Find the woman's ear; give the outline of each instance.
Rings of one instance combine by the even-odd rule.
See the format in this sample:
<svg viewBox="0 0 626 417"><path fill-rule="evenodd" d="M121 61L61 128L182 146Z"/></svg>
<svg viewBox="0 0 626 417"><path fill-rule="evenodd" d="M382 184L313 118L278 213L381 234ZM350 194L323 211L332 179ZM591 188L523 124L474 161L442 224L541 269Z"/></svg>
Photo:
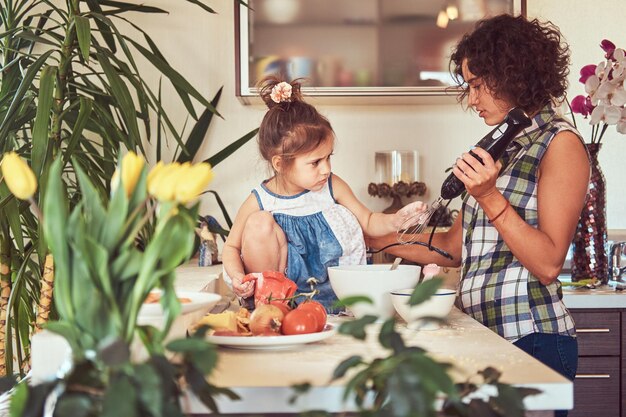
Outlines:
<svg viewBox="0 0 626 417"><path fill-rule="evenodd" d="M280 173L282 169L283 161L282 157L279 155L274 155L271 160L271 164L273 169L276 173Z"/></svg>

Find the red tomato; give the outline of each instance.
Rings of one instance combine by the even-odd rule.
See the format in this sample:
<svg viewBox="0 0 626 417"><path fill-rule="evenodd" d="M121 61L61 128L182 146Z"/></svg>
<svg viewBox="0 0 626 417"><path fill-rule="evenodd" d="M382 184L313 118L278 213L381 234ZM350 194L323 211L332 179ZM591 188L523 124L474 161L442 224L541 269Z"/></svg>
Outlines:
<svg viewBox="0 0 626 417"><path fill-rule="evenodd" d="M322 304L316 301L311 300L301 303L297 308L297 309L309 311L315 315L318 325L316 332L319 332L323 330L326 324L327 316L326 310Z"/></svg>
<svg viewBox="0 0 626 417"><path fill-rule="evenodd" d="M279 308L283 313L285 316L289 311L290 313L291 309L288 305L286 301L278 300L273 300L269 303Z"/></svg>
<svg viewBox="0 0 626 417"><path fill-rule="evenodd" d="M315 315L311 311L296 309L294 309L287 314L283 319L281 328L281 332L285 335L295 335L299 334L316 333L318 325Z"/></svg>

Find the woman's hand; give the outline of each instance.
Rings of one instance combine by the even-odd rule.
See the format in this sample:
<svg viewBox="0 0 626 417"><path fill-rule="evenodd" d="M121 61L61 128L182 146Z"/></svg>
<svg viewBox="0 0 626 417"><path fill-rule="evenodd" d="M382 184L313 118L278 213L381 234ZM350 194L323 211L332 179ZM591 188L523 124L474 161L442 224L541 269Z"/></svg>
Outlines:
<svg viewBox="0 0 626 417"><path fill-rule="evenodd" d="M481 148L475 148L468 152L464 153L461 157L457 159L453 169L453 174L463 182L469 194L478 200L491 194L497 191L495 184L500 172L502 165L500 161L495 162L489 153ZM472 153L482 159L482 163L471 154Z"/></svg>
<svg viewBox="0 0 626 417"><path fill-rule="evenodd" d="M251 281L243 283L244 274L236 274L232 278L232 282L233 292L239 297L246 298L252 296L254 293L254 282Z"/></svg>
<svg viewBox="0 0 626 417"><path fill-rule="evenodd" d="M416 201L408 204L396 212L393 216L392 221L392 225L395 230L406 229L412 226L421 222L423 215L427 209L427 205L420 201Z"/></svg>

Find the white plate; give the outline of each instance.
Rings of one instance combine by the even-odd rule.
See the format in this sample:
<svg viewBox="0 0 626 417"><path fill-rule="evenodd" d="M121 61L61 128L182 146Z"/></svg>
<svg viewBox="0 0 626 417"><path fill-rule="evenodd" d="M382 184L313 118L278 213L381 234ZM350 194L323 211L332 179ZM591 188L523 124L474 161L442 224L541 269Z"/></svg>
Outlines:
<svg viewBox="0 0 626 417"><path fill-rule="evenodd" d="M336 326L327 322L325 328L321 332L298 335L257 336L216 336L212 335L205 338L209 341L220 346L240 349L259 350L269 350L290 349L304 344L316 342L326 339L332 336L336 333Z"/></svg>
<svg viewBox="0 0 626 417"><path fill-rule="evenodd" d="M187 303L181 303L181 314L187 314L203 308L207 311L214 306L222 298L219 294L204 292L198 292L180 291L176 293L178 298L189 298L191 301ZM163 314L160 302L145 304L143 304L138 315L141 317L159 317Z"/></svg>

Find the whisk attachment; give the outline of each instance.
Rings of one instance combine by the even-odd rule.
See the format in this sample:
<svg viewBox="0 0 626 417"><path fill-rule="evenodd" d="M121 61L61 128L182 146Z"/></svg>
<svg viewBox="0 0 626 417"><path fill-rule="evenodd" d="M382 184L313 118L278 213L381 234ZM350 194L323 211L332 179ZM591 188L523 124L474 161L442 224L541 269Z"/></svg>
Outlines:
<svg viewBox="0 0 626 417"><path fill-rule="evenodd" d="M408 218L397 230L397 239L399 244L410 244L413 242L417 241L417 236L424 231L433 216L442 205L444 199L442 197L438 197L426 210L418 213Z"/></svg>

